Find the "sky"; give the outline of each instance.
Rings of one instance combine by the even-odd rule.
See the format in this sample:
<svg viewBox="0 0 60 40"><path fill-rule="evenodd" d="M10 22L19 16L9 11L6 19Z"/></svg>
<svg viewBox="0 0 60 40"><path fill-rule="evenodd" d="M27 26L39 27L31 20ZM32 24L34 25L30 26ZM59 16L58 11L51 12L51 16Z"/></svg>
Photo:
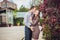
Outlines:
<svg viewBox="0 0 60 40"><path fill-rule="evenodd" d="M30 8L30 0L9 0L7 1L12 1L17 4L17 6L18 10L21 6L22 5L23 5L28 8ZM2 1L4 0L0 0L0 2Z"/></svg>

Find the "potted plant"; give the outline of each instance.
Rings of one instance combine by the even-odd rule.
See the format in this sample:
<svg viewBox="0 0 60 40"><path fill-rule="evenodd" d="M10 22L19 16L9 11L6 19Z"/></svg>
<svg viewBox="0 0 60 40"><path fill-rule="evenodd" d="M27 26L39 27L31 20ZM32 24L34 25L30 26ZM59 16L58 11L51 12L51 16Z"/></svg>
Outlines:
<svg viewBox="0 0 60 40"><path fill-rule="evenodd" d="M18 18L16 22L17 26L20 26L20 20Z"/></svg>

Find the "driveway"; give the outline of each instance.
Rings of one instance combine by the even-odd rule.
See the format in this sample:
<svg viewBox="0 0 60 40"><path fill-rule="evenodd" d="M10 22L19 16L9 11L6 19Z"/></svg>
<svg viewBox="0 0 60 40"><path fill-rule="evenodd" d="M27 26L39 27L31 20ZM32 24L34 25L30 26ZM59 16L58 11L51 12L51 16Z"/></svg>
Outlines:
<svg viewBox="0 0 60 40"><path fill-rule="evenodd" d="M24 30L25 32L24 28L26 27L22 26L18 27L20 26L14 26L12 27L0 27L0 40L21 40L25 35ZM42 31L40 34L39 40L44 40L40 37L42 37Z"/></svg>

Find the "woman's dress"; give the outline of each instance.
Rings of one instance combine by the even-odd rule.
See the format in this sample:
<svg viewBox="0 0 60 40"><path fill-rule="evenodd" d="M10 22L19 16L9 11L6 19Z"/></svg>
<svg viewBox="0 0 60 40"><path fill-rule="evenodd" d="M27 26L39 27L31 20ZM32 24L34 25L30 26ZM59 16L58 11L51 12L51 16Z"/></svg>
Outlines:
<svg viewBox="0 0 60 40"><path fill-rule="evenodd" d="M38 25L39 21L39 17L35 17L32 19L31 28L32 26L34 31L32 31L32 38L37 39L39 38L40 31L39 28L39 23Z"/></svg>

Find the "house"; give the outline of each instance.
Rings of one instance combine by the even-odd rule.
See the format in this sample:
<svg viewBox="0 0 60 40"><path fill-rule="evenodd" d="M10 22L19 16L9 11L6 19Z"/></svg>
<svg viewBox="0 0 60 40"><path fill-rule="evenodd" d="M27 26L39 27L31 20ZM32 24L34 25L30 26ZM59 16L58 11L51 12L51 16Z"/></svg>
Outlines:
<svg viewBox="0 0 60 40"><path fill-rule="evenodd" d="M13 25L13 13L12 15L13 11L13 10L17 9L17 5L14 3L7 0L2 0L4 1L0 2L0 27L4 26L8 26L9 22L9 18L11 23L9 23Z"/></svg>

